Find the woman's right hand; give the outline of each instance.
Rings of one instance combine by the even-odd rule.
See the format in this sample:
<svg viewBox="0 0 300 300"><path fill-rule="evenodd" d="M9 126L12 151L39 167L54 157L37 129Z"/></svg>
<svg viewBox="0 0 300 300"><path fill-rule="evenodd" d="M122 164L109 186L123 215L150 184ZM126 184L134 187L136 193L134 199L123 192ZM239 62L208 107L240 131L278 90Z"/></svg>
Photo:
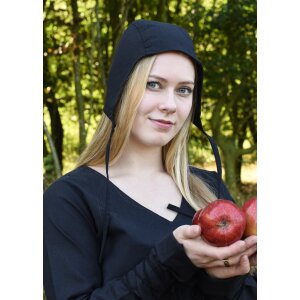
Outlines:
<svg viewBox="0 0 300 300"><path fill-rule="evenodd" d="M230 267L238 266L242 257L250 256L256 252L256 238L248 239L246 241L240 240L228 246L222 247L217 247L210 245L201 238L201 227L198 225L182 225L174 230L173 233L175 238L179 243L183 245L186 254L195 266L206 269L218 267L224 267L224 260L230 260ZM240 270L239 273L246 273L250 270ZM235 274L238 275L243 275L241 274Z"/></svg>

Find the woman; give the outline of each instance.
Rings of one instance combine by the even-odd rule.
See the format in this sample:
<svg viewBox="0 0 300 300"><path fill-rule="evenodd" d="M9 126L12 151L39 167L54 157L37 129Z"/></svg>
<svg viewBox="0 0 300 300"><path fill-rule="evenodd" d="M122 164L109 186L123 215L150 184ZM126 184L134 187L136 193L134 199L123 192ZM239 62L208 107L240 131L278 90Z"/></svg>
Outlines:
<svg viewBox="0 0 300 300"><path fill-rule="evenodd" d="M187 155L188 131L191 121L203 131L200 119L200 100L202 84L202 67L194 52L190 37L182 28L169 24L151 21L140 20L132 23L124 33L118 45L110 71L103 117L91 142L81 156L77 168L59 179L45 192L44 239L44 284L48 300L61 299L256 299L256 282L248 273L256 251L256 237L252 236L243 241L239 241L227 247L214 247L201 240L201 226L190 224L195 210L218 198L232 199L221 180L220 161L214 141L209 137L216 157L218 173L205 171L188 166Z"/></svg>

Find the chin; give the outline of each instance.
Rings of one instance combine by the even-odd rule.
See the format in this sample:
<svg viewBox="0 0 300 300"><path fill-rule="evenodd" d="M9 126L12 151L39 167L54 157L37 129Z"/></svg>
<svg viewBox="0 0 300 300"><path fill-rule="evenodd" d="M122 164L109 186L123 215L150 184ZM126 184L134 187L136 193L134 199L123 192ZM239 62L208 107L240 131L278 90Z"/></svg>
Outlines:
<svg viewBox="0 0 300 300"><path fill-rule="evenodd" d="M162 134L159 134L153 137L153 143L158 145L163 146L167 145L171 140L172 142L172 140L176 134L173 132L174 133L164 134L166 133Z"/></svg>
<svg viewBox="0 0 300 300"><path fill-rule="evenodd" d="M133 141L137 144L143 145L147 147L162 147L166 145L172 140L173 136L172 137L162 136L156 136L158 135L150 137L152 136L133 137Z"/></svg>
<svg viewBox="0 0 300 300"><path fill-rule="evenodd" d="M170 141L171 140L155 140L151 141L147 141L147 143L145 140L144 144L149 147L163 147L167 145Z"/></svg>

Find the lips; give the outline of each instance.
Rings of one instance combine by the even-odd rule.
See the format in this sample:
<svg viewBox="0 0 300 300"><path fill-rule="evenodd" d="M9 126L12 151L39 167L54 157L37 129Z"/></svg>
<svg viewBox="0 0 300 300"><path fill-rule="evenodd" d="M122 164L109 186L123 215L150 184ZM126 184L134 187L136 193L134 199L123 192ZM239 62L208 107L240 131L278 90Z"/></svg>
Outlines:
<svg viewBox="0 0 300 300"><path fill-rule="evenodd" d="M151 121L157 126L162 129L168 129L172 127L175 123L170 120L160 119L154 119L150 118Z"/></svg>
<svg viewBox="0 0 300 300"><path fill-rule="evenodd" d="M152 119L150 118L151 121L158 122L164 124L174 125L174 122L170 121L171 120L157 119Z"/></svg>

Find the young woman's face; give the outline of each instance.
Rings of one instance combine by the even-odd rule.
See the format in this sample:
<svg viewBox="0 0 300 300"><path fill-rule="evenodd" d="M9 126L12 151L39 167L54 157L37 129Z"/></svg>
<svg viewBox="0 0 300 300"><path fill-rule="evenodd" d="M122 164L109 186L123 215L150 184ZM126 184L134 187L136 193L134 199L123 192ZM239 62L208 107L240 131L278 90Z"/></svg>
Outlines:
<svg viewBox="0 0 300 300"><path fill-rule="evenodd" d="M195 76L195 70L193 65L189 58L182 54L171 52L167 52L157 56L149 75L145 92L138 109L131 133L130 140L149 146L164 146L175 136L182 127L190 112L192 107Z"/></svg>

